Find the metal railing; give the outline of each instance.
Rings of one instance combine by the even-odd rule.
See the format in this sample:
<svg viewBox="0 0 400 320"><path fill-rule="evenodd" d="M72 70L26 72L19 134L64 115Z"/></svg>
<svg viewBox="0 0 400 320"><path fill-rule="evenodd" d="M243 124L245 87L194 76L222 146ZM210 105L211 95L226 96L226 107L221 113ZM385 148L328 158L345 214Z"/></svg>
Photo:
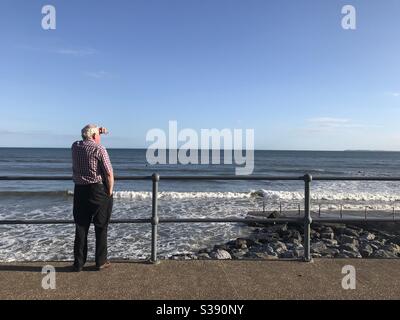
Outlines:
<svg viewBox="0 0 400 320"><path fill-rule="evenodd" d="M366 219L354 218L334 218L312 218L310 209L311 189L311 181L400 181L400 177L331 177L327 176L313 177L309 174L302 176L220 176L216 175L202 176L161 176L155 173L151 176L123 176L115 177L115 180L152 180L152 214L151 218L145 219L113 219L109 222L113 224L140 223L151 223L152 229L150 262L155 264L159 262L157 254L158 232L158 225L161 223L243 223L247 224L256 223L268 224L283 223L303 224L304 230L303 244L304 248L304 252L303 261L309 262L312 260L310 250L311 236L311 224L314 222L336 223L345 222L349 223L378 222L400 222L393 214L393 218L370 218ZM225 180L248 181L304 181L304 217L267 218L175 218L159 218L158 213L158 188L160 180L164 181L193 180L208 180L221 181ZM73 220L63 220L48 219L44 220L0 220L0 225L38 225L61 224L74 224ZM71 177L65 176L0 176L0 181L54 181L71 180Z"/></svg>

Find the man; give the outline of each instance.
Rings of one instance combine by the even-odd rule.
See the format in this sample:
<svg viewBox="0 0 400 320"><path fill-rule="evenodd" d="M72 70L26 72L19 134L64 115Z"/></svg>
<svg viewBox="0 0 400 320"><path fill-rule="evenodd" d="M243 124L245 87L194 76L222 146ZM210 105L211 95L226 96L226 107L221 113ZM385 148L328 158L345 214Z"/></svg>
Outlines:
<svg viewBox="0 0 400 320"><path fill-rule="evenodd" d="M87 125L82 129L81 134L83 140L74 142L71 148L72 152L73 176L73 180L75 184L74 193L73 215L76 228L75 232L74 253L74 261L73 270L77 272L81 271L87 259L87 237L89 228L92 220L95 226L96 246L95 258L97 271L110 267L110 263L107 259L107 232L112 210L114 181L113 170L107 151L100 143L100 134L107 132L106 128L100 127L100 128L95 125Z"/></svg>

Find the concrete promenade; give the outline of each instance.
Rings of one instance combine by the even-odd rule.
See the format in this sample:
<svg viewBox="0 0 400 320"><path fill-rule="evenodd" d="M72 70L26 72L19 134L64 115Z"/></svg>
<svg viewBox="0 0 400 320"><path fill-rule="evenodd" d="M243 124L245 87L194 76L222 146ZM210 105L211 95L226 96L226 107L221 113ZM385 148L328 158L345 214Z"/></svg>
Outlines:
<svg viewBox="0 0 400 320"><path fill-rule="evenodd" d="M0 263L0 299L400 299L400 260L334 259L316 259L313 264L295 261L204 261L179 261L163 260L159 265L153 265L142 262L114 262L111 269L99 272L89 265L80 273L70 272L70 263L59 262L35 263ZM56 269L56 290L44 290L41 285L43 276L41 267L47 264L53 265ZM344 290L340 284L344 276L341 272L344 265L353 265L356 269L356 290Z"/></svg>

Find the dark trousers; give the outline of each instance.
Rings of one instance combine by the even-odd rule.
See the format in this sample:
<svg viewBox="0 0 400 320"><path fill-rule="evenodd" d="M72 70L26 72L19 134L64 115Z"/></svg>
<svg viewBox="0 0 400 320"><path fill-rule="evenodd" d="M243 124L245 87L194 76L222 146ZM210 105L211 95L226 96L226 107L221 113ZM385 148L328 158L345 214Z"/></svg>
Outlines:
<svg viewBox="0 0 400 320"><path fill-rule="evenodd" d="M107 261L107 233L113 205L113 198L107 194L106 188L104 184L100 183L99 184L81 185L75 185L74 192L74 196L73 215L76 228L75 232L74 253L74 265L77 267L81 267L86 263L87 255L87 238L90 225L92 221L95 227L96 243L96 250L95 254L96 266L100 266Z"/></svg>

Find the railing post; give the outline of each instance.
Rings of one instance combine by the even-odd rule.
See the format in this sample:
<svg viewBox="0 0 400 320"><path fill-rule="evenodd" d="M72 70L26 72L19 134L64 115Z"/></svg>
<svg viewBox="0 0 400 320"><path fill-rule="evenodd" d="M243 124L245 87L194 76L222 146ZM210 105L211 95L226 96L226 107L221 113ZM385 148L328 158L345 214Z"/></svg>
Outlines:
<svg viewBox="0 0 400 320"><path fill-rule="evenodd" d="M304 174L305 189L304 206L304 261L308 262L312 262L311 254L310 252L311 230L311 226L312 220L310 212L310 184L312 180L312 176L310 174L306 174L305 176Z"/></svg>
<svg viewBox="0 0 400 320"><path fill-rule="evenodd" d="M158 213L158 183L160 179L160 178L159 174L155 173L152 176L152 217L151 221L152 227L151 252L151 257L150 262L154 264L158 264L160 262L157 258L157 244L158 226L159 222Z"/></svg>

